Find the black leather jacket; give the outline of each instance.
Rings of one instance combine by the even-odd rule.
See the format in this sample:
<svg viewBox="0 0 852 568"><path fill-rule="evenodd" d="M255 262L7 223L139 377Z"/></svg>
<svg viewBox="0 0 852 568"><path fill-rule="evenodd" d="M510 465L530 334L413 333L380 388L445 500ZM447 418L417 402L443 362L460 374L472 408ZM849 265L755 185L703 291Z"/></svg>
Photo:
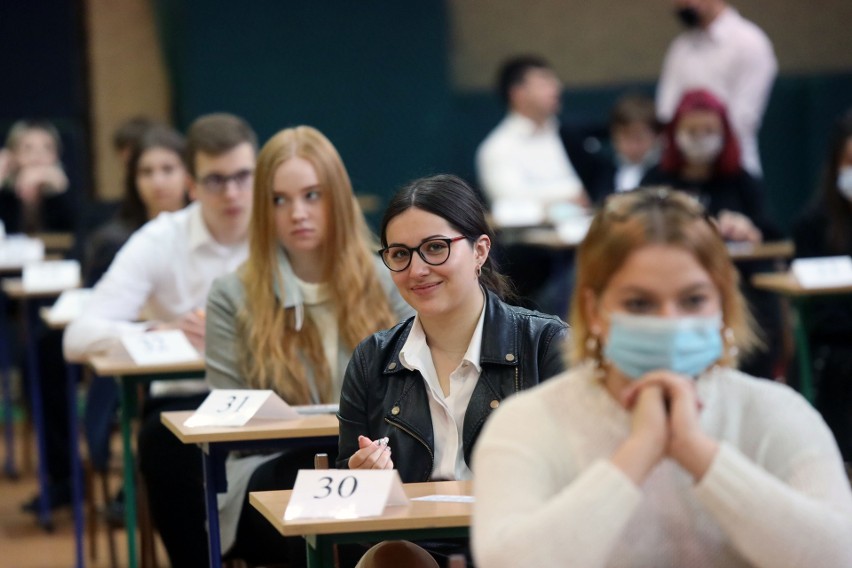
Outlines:
<svg viewBox="0 0 852 568"><path fill-rule="evenodd" d="M429 480L433 467L435 444L426 383L420 372L407 370L400 361L399 354L409 335L415 318L410 318L390 329L379 332L364 340L355 350L344 377L338 416L340 424L338 468L347 468L348 460L358 449L358 435L364 435L374 440L386 436L393 451L393 460L403 482L419 482ZM480 361L482 370L465 415L463 427L463 448L465 461L470 466L472 450L485 421L502 400L564 370L562 350L568 327L560 318L508 305L489 292L487 296Z"/></svg>

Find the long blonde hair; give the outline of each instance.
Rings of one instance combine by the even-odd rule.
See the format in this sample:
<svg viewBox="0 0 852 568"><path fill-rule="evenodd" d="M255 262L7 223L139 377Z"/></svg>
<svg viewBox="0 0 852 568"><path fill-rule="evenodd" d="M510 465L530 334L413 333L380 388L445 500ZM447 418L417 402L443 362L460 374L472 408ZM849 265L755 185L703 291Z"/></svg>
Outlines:
<svg viewBox="0 0 852 568"><path fill-rule="evenodd" d="M737 352L747 353L762 345L755 331L755 324L739 288L739 276L725 245L716 227L697 200L684 193L666 188L648 188L611 196L596 215L584 240L578 250L576 268L577 277L569 315L571 330L569 342L570 364L576 364L584 360L601 360L601 347L597 339L592 337L585 304L588 290L598 299L614 275L634 251L648 244L664 244L680 247L691 253L706 271L720 293L724 326L733 332L733 339L727 333L725 339L733 349L728 349L720 361L724 364L734 366Z"/></svg>
<svg viewBox="0 0 852 568"><path fill-rule="evenodd" d="M294 308L283 308L284 284L281 279L277 256L280 245L276 235L273 206L273 178L279 167L290 158L299 157L312 164L327 200L328 232L321 253L323 260L323 280L328 285L341 341L347 348L354 348L364 337L394 324L396 319L376 273L370 232L354 195L349 177L338 153L329 140L317 130L306 125L280 131L267 142L259 153L255 175L252 217L249 232L249 257L239 273L247 296L239 317L240 365L250 387L275 389L287 402L297 404L311 402L307 376L311 372L323 402L331 397L331 373L323 352L320 330L308 316L301 329L296 331ZM281 299L276 296L276 288L280 291Z"/></svg>

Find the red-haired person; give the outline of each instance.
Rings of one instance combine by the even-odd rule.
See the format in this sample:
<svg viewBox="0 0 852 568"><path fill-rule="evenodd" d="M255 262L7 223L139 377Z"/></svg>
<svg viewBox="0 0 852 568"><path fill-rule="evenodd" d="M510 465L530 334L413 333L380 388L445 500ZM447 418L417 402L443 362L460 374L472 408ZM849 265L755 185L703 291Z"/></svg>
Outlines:
<svg viewBox="0 0 852 568"><path fill-rule="evenodd" d="M764 198L764 189L760 181L747 172L742 165L740 145L730 123L725 105L708 90L692 90L684 94L671 121L664 130L664 148L660 164L648 172L642 180L644 186L663 185L683 190L697 198L710 216L714 218L725 241L754 243L781 238L781 234L768 213ZM752 375L770 378L774 376L776 363L780 354L782 324L779 303L773 295L753 289L749 283L751 274L773 269L764 262L739 263L743 291L763 331L766 349L743 361L742 369Z"/></svg>

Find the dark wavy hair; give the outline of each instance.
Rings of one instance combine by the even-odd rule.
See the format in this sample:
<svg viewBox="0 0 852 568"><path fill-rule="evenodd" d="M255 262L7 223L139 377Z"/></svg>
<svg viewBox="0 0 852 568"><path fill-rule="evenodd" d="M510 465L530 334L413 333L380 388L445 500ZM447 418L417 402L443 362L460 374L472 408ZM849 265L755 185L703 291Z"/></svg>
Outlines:
<svg viewBox="0 0 852 568"><path fill-rule="evenodd" d="M835 123L830 141L828 153L823 169L819 188L817 192L817 207L821 207L828 218L828 224L825 230L828 243L834 252L841 254L846 252L852 245L852 204L840 191L837 184L837 178L841 160L847 143L852 139L852 107Z"/></svg>
<svg viewBox="0 0 852 568"><path fill-rule="evenodd" d="M185 156L186 143L184 137L172 128L162 125L156 125L150 127L137 141L128 161L125 180L125 195L118 211L118 217L134 230L140 227L148 221L147 211L140 197L136 181L141 157L147 151L153 148L162 148L173 152L178 156L185 167L187 167ZM189 198L185 198L187 204Z"/></svg>
<svg viewBox="0 0 852 568"><path fill-rule="evenodd" d="M454 175L442 174L415 180L402 187L392 198L381 221L380 230L381 243L384 248L388 245L386 233L388 224L397 216L412 208L416 208L441 217L452 227L472 242L483 235L489 236L493 245L495 238L493 232L486 219L485 209L474 190L462 179ZM489 255L482 267L480 281L484 287L505 300L514 298L514 293L509 279L500 273L492 254Z"/></svg>
<svg viewBox="0 0 852 568"><path fill-rule="evenodd" d="M715 113L721 120L723 127L723 148L713 165L713 173L719 175L733 175L741 170L741 153L739 143L730 123L724 103L707 90L699 89L688 91L684 94L671 121L667 124L664 131L665 147L660 164L660 169L667 173L678 174L687 161L675 143L675 134L680 121L686 113L697 110L709 111Z"/></svg>

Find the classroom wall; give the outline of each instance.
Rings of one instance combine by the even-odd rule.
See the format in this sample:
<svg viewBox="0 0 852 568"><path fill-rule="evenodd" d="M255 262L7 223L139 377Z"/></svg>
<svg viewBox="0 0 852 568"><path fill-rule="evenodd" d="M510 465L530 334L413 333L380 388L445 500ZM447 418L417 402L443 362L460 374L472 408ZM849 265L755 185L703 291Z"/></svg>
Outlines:
<svg viewBox="0 0 852 568"><path fill-rule="evenodd" d="M211 0L34 0L0 3L0 50L13 56L0 58L0 128L21 116L39 114L57 121L70 150L65 159L77 186L88 190L88 142L94 147L97 187L101 196L117 196L121 176L109 150L109 135L119 119L136 112L171 118L181 129L199 114L224 109L247 117L265 139L283 126L300 123L316 124L335 142L349 168L358 191L386 196L412 177L448 170L473 179L473 151L504 112L490 88L496 67L505 56L521 51L538 51L552 60L566 83L564 121L604 125L610 103L626 88L640 88L651 94L665 48L679 28L671 14L671 0L632 2L625 0L538 0L520 3L512 0L464 0L415 2L330 0L323 3ZM844 0L795 1L739 0L736 5L771 34L782 69L771 98L761 139L772 206L786 227L806 201L814 184L831 120L852 103L852 43L846 25L852 18L852 2Z"/></svg>
<svg viewBox="0 0 852 568"><path fill-rule="evenodd" d="M24 118L38 118L50 120L60 132L64 149L62 159L71 184L71 191L81 194L89 187L87 131L89 118L85 66L84 35L81 6L79 0L33 0L20 2L0 1L0 96L0 146L5 142L5 136L14 121Z"/></svg>
<svg viewBox="0 0 852 568"><path fill-rule="evenodd" d="M103 199L118 199L123 195L124 181L123 167L112 150L112 133L123 121L133 116L142 115L166 122L171 119L170 90L155 28L152 7L149 0L85 0L91 110L92 114L90 139L92 148L96 195Z"/></svg>
<svg viewBox="0 0 852 568"><path fill-rule="evenodd" d="M570 88L610 85L628 82L653 82L657 78L665 51L672 37L681 29L672 15L672 0L594 0L536 0L532 2L519 2L512 0L465 0L449 2L452 34L452 65L454 82L462 90L488 89L492 84L494 72L502 59L515 53L531 51L546 54ZM849 23L852 19L852 3L847 0L820 0L807 2L792 0L735 0L731 3L745 17L757 23L773 40L782 75L792 75L847 72L852 70L852 37L849 33Z"/></svg>

